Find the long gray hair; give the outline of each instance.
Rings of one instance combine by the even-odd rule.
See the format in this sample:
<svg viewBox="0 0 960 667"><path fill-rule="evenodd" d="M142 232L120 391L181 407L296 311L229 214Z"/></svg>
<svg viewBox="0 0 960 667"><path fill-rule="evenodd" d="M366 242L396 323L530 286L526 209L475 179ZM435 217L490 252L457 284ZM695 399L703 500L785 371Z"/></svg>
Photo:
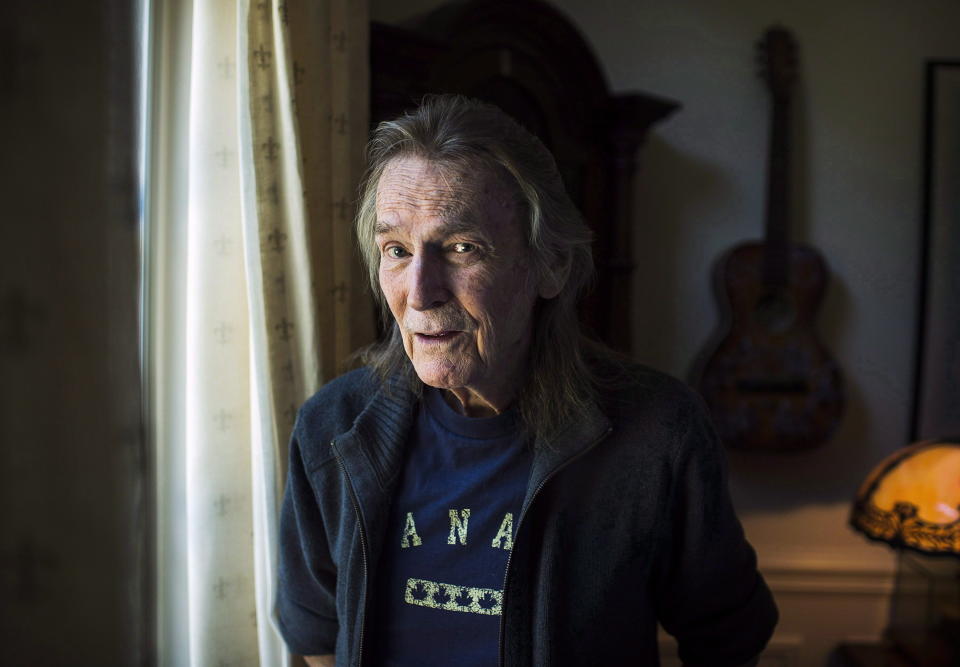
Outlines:
<svg viewBox="0 0 960 667"><path fill-rule="evenodd" d="M415 392L423 388L405 352L399 329L392 317L378 281L380 255L375 242L377 188L384 169L391 160L402 157L420 157L442 168L485 168L504 179L514 192L521 220L526 219L525 234L535 279L548 276L564 286L555 298L537 300L527 379L517 399L526 432L548 439L596 398L595 381L584 354L595 347L581 336L576 303L594 275L590 245L592 235L566 191L552 155L539 140L495 106L461 96L428 95L417 108L391 121L380 122L367 146L367 169L361 187L361 198L356 224L359 247L389 336L359 352L360 359L384 377L397 373L407 374Z"/></svg>

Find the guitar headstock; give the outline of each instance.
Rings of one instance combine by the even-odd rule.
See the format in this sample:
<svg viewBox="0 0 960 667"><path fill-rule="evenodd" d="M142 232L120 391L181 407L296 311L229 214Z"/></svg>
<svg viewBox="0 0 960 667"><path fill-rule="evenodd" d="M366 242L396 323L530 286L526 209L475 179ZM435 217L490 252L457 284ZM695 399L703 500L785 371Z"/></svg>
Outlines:
<svg viewBox="0 0 960 667"><path fill-rule="evenodd" d="M798 65L797 45L791 33L785 28L778 26L773 26L766 31L764 35L757 43L757 55L760 68L760 76L766 81L771 92L776 98L784 98L788 96L791 88L797 79Z"/></svg>

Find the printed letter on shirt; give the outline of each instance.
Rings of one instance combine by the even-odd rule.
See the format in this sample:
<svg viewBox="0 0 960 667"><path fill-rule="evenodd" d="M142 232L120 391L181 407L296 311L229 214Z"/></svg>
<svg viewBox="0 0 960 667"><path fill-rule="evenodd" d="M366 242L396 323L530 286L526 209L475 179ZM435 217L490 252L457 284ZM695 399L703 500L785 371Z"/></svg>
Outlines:
<svg viewBox="0 0 960 667"><path fill-rule="evenodd" d="M422 540L417 534L413 516L411 512L408 512L406 516L406 522L401 541L401 548L408 548L410 545L410 539L412 539L413 546L418 546L422 545Z"/></svg>
<svg viewBox="0 0 960 667"><path fill-rule="evenodd" d="M506 550L511 550L513 543L512 535L513 525L513 513L506 513L500 527L498 532L492 541L491 546L495 548L501 547Z"/></svg>
<svg viewBox="0 0 960 667"><path fill-rule="evenodd" d="M457 543L457 536L461 545L466 545L467 541L468 523L471 510L467 508L462 510L460 514L454 509L449 509L450 523L450 532L448 538L448 544L452 545Z"/></svg>

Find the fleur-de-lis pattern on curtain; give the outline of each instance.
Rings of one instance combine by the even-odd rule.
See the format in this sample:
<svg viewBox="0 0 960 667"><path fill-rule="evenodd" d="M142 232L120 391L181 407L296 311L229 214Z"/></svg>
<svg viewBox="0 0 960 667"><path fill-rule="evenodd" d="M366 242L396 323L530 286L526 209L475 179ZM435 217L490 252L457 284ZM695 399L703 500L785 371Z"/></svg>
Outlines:
<svg viewBox="0 0 960 667"><path fill-rule="evenodd" d="M186 387L185 481L189 665L197 667L215 666L219 663L257 665L259 651L256 626L255 579L251 485L250 339L249 310L243 244L238 135L236 49L236 9L230 0L196 3L193 8L190 86L186 303Z"/></svg>
<svg viewBox="0 0 960 667"><path fill-rule="evenodd" d="M284 483L288 442L298 406L324 382L336 376L349 352L373 338L373 317L354 250L351 224L367 126L366 3L341 0L210 0L192 3L190 69L185 304L185 375L184 494L187 618L185 640L191 667L277 667L290 661L272 618L275 577L277 519ZM178 475L177 470L163 470L160 475Z"/></svg>

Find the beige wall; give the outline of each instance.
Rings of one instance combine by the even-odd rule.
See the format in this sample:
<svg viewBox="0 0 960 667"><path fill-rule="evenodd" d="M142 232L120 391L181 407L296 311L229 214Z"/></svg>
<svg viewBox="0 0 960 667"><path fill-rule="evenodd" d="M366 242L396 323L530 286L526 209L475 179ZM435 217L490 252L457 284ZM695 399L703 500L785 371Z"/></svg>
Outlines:
<svg viewBox="0 0 960 667"><path fill-rule="evenodd" d="M732 492L741 517L785 613L780 632L783 658L772 664L820 664L829 645L843 637L877 634L883 625L892 558L886 548L868 543L845 526L849 500L871 465L905 442L908 433L920 224L923 61L929 58L960 58L960 4L952 2L738 0L733 2L645 0L598 1L558 0L554 3L580 27L602 62L614 91L640 90L680 101L684 108L657 129L644 151L636 208L635 255L639 262L633 311L637 356L651 365L681 376L717 321L709 284L711 262L733 243L762 234L769 98L754 65L753 45L768 25L777 21L791 29L799 42L801 79L797 92L795 236L821 249L834 273L821 318L821 333L847 374L848 414L835 440L817 451L791 456L731 455ZM371 2L373 19L396 23L440 3L405 3Z"/></svg>

